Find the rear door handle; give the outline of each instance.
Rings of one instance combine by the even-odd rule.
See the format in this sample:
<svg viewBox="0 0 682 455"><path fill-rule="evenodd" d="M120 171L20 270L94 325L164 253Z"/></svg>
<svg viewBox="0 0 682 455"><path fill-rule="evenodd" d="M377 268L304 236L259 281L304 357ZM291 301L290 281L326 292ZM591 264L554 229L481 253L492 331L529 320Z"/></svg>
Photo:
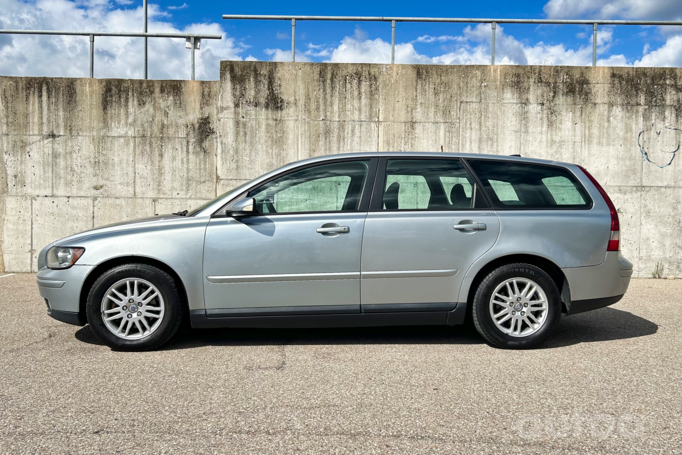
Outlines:
<svg viewBox="0 0 682 455"><path fill-rule="evenodd" d="M316 232L321 234L336 233L349 233L350 231L349 227L345 226L337 226L333 227L322 227L317 229Z"/></svg>
<svg viewBox="0 0 682 455"><path fill-rule="evenodd" d="M463 230L476 230L474 231L486 230L487 228L486 224L482 223L464 223L466 224L459 223L461 224L454 225L454 229L462 231Z"/></svg>

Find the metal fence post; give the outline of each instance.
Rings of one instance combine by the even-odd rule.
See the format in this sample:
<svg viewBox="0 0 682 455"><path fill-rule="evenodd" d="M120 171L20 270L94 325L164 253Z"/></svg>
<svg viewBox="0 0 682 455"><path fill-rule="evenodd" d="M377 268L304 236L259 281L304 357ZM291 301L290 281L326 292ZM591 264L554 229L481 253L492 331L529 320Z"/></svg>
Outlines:
<svg viewBox="0 0 682 455"><path fill-rule="evenodd" d="M191 37L190 39L191 47L191 80L195 80L195 37Z"/></svg>
<svg viewBox="0 0 682 455"><path fill-rule="evenodd" d="M148 38L146 35L144 38L144 79L147 80L148 78ZM148 33L148 13L147 0L143 0L144 18L144 33Z"/></svg>
<svg viewBox="0 0 682 455"><path fill-rule="evenodd" d="M391 27L392 25L392 32L391 51L391 64L395 64L395 33L396 21L392 19Z"/></svg>
<svg viewBox="0 0 682 455"><path fill-rule="evenodd" d="M496 37L496 31L497 23L492 21L491 26L492 31L491 52L491 65L495 65L495 59Z"/></svg>
<svg viewBox="0 0 682 455"><path fill-rule="evenodd" d="M292 19L291 21L292 27L292 62L295 62L295 35L296 19Z"/></svg>
<svg viewBox="0 0 682 455"><path fill-rule="evenodd" d="M90 34L92 35L89 35L90 47L90 59L89 72L89 76L90 78L94 78L94 35Z"/></svg>
<svg viewBox="0 0 682 455"><path fill-rule="evenodd" d="M596 68L597 60L597 38L598 24L594 22L593 27L593 53L592 66Z"/></svg>

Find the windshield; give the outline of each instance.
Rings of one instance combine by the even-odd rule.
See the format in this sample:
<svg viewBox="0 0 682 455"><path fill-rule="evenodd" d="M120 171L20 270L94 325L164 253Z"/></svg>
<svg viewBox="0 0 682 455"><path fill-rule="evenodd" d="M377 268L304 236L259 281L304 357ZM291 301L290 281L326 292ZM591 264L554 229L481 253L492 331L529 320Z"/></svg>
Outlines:
<svg viewBox="0 0 682 455"><path fill-rule="evenodd" d="M193 216L218 201L222 199L234 191L239 188L232 188L224 193L209 201L187 212L185 216Z"/></svg>

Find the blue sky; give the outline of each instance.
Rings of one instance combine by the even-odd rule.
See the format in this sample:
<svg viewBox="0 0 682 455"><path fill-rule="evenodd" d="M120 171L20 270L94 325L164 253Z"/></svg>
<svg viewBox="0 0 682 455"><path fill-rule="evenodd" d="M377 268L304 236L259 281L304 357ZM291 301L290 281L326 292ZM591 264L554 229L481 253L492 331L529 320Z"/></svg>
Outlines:
<svg viewBox="0 0 682 455"><path fill-rule="evenodd" d="M217 79L219 62L225 59L290 60L291 27L288 21L265 21L221 20L222 14L264 14L457 17L615 19L682 19L682 0L547 0L464 2L435 2L374 1L316 2L306 1L214 2L195 0L163 0L150 2L150 31L222 33L224 40L204 43L197 59L197 74L199 79ZM142 0L0 0L0 28L129 31L142 31ZM304 21L296 24L297 61L361 62L388 63L390 58L390 23L318 22ZM398 23L396 31L397 63L486 64L490 57L490 25ZM504 25L497 34L497 62L503 64L589 65L591 61L591 27L569 26ZM81 77L87 75L88 39L67 37L0 36L0 75L51 75ZM619 26L599 28L599 64L621 66L682 66L682 29ZM126 38L97 38L95 77L141 77L141 40ZM181 40L150 40L150 78L188 78L189 53Z"/></svg>

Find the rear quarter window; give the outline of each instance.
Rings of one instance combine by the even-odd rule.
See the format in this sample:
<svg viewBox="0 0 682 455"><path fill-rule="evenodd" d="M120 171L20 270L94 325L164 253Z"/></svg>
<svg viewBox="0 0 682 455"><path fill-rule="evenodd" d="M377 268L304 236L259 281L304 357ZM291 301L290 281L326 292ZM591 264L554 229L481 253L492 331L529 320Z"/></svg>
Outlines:
<svg viewBox="0 0 682 455"><path fill-rule="evenodd" d="M485 191L495 207L514 209L589 209L592 205L592 201L584 187L569 170L558 166L544 165L506 161L482 160L468 160L468 162L481 181Z"/></svg>

